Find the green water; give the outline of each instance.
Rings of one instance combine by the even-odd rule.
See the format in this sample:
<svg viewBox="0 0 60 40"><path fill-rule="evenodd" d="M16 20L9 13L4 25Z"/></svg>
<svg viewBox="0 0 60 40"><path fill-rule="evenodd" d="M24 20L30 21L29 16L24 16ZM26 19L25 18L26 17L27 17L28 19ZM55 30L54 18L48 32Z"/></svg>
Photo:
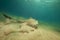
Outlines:
<svg viewBox="0 0 60 40"><path fill-rule="evenodd" d="M37 0L39 1L35 0L1 0L0 3L0 12L7 12L5 13L9 15L10 15L23 17L26 18L32 17L38 20L39 21L44 22L42 23L46 23L54 26L53 27L53 28L60 29L60 0L39 0L41 1ZM4 17L0 17L0 20L5 20ZM0 13L1 14L3 13Z"/></svg>

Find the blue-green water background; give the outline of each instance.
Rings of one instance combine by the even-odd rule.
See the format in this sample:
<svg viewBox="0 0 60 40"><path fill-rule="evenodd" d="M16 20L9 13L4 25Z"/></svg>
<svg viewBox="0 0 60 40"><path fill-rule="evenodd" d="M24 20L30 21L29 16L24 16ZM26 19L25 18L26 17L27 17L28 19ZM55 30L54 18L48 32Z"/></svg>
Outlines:
<svg viewBox="0 0 60 40"><path fill-rule="evenodd" d="M7 12L8 14L15 15L15 16L22 16L22 17L29 18L29 17L32 17L38 20L40 20L44 22L50 23L50 24L59 24L60 25L60 0L49 0L49 1L48 0L41 0L41 2L39 2L38 1L37 2L36 1L34 2L34 0L31 1L28 0L28 1L25 1L25 0L0 0L0 12L3 12L4 11L4 12ZM49 1L51 1L49 2ZM51 2L52 1L52 2Z"/></svg>

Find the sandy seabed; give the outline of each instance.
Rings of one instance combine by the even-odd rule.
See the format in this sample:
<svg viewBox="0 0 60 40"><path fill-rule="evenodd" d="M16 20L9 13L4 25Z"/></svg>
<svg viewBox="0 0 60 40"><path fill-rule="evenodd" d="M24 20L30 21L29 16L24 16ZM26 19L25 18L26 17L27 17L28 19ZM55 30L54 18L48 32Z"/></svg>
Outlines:
<svg viewBox="0 0 60 40"><path fill-rule="evenodd" d="M38 28L36 29L26 25L24 23L22 24L22 28L20 27L21 25L21 23L15 23L17 22L9 23L9 21L7 21L7 24L0 22L0 40L60 40L60 34L52 30L47 30L43 28ZM41 25L40 27L42 27ZM37 24L37 21L36 22ZM33 22L32 23L33 25ZM35 25L35 22L34 23Z"/></svg>
<svg viewBox="0 0 60 40"><path fill-rule="evenodd" d="M13 24L5 25L4 26L2 25L0 25L1 27L2 26L2 28L0 27L0 40L60 40L60 35L56 32L48 30L46 30L42 28L34 29L34 31L30 31L30 29L26 27L26 28L29 32L28 33L24 32L26 33L21 32L17 32L18 30L16 29L19 29L19 24L17 23L11 23ZM9 30L11 28L12 31L12 29L16 32L13 32L9 34L8 35L4 34L4 30L5 32L7 29L7 32L11 30ZM8 29L8 27L9 27L9 28ZM23 28L23 30L24 30L24 29Z"/></svg>

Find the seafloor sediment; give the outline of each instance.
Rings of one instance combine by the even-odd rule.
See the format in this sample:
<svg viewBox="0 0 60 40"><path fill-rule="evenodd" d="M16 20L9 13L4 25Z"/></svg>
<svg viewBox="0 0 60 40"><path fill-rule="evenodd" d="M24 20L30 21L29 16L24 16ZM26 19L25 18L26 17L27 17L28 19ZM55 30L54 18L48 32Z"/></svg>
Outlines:
<svg viewBox="0 0 60 40"><path fill-rule="evenodd" d="M43 28L42 27L41 29L42 25L39 26L35 24L39 24L37 20L33 19L22 20L24 21L20 20L21 21L7 19L6 22L0 22L0 40L60 40L60 34L52 30L47 30Z"/></svg>

